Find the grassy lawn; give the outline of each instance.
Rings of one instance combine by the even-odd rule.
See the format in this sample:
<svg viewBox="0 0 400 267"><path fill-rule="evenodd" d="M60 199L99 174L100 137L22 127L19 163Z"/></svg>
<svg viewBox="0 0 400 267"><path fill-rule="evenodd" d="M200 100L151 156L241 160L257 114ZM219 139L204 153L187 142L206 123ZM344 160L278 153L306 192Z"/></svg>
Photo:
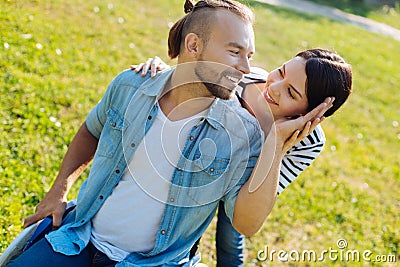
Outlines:
<svg viewBox="0 0 400 267"><path fill-rule="evenodd" d="M372 19L389 25L398 29L400 29L400 1L394 1L394 6L386 5L372 5L364 3L362 0L310 0L311 2L315 2L319 4L335 7L335 8L354 14Z"/></svg>
<svg viewBox="0 0 400 267"><path fill-rule="evenodd" d="M273 7L253 1L247 1L256 12L257 20L255 27L257 52L253 64L271 70L305 48L320 47L336 50L354 67L354 92L347 104L334 116L323 123L328 142L321 156L278 199L276 206L261 231L247 241L247 266L269 265L269 261L257 261L257 252L267 246L269 250L314 250L319 253L330 248L338 250L337 241L342 238L348 242L347 250L371 250L372 256L394 254L400 262L400 228L398 222L400 215L400 112L398 86L400 82L400 67L399 41L366 32L357 28L320 17L300 14L284 8ZM176 21L183 13L182 0L113 1L75 0L66 1L54 0L49 2L20 0L0 2L0 147L0 253L21 230L23 218L34 212L35 206L51 186L70 141L92 107L101 97L107 85L115 75L133 63L141 62L154 54L166 59L166 40L170 22ZM213 224L202 240L201 249L204 263L215 265ZM382 263L330 260L329 258L317 265L338 266L382 265ZM69 198L75 198L82 178L73 188ZM290 261L289 266L309 266L311 263ZM273 266L280 265L276 257Z"/></svg>

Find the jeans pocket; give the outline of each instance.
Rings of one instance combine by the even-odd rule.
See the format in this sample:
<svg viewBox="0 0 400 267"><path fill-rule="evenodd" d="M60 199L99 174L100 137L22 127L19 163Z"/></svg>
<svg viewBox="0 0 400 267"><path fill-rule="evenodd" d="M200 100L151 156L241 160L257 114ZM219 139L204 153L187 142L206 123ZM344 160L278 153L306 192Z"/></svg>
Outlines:
<svg viewBox="0 0 400 267"><path fill-rule="evenodd" d="M114 266L117 262L110 259L109 259L107 255L96 249L96 250L94 253L91 266L96 267Z"/></svg>

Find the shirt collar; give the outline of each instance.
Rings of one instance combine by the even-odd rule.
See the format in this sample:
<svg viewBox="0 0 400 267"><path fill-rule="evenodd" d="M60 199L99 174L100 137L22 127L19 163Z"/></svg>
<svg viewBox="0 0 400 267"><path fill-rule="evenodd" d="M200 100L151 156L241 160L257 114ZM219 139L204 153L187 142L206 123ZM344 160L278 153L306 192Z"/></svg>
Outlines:
<svg viewBox="0 0 400 267"><path fill-rule="evenodd" d="M174 72L174 68L172 68L167 70L159 72L157 74L155 77L147 79L140 87L138 90L140 90L146 95L151 96L155 96L160 95L165 85L170 78L173 72Z"/></svg>
<svg viewBox="0 0 400 267"><path fill-rule="evenodd" d="M237 98L236 97L232 97L232 99L226 100L224 100L217 98L214 100L210 108L208 113L205 118L206 120L213 128L218 129L225 126L224 125L228 122L224 121L224 120L227 110L233 108L233 106L240 106L240 104Z"/></svg>

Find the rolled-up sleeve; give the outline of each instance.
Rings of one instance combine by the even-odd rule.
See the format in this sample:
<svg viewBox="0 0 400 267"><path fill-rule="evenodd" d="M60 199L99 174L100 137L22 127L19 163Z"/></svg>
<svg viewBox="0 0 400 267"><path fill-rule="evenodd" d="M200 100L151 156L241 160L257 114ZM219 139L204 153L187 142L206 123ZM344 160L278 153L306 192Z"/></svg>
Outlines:
<svg viewBox="0 0 400 267"><path fill-rule="evenodd" d="M234 212L234 208L237 197L240 190L243 185L247 182L251 175L257 162L263 144L264 136L262 131L258 127L254 127L252 133L249 139L250 143L250 152L249 156L241 160L235 173L240 173L241 175L237 181L236 185L224 196L222 200L224 201L225 211L228 217L232 221Z"/></svg>
<svg viewBox="0 0 400 267"><path fill-rule="evenodd" d="M259 156L253 156L240 163L242 164L241 165L237 171L243 174L242 175L242 176L236 185L224 196L222 200L224 201L224 206L226 214L232 223L232 222L234 211L235 202L239 192L242 186L246 183L250 176L256 164L258 157Z"/></svg>
<svg viewBox="0 0 400 267"><path fill-rule="evenodd" d="M100 138L100 135L107 119L107 112L111 105L112 96L116 89L117 81L120 79L118 75L109 85L103 97L95 106L86 117L86 126L90 133L98 139Z"/></svg>

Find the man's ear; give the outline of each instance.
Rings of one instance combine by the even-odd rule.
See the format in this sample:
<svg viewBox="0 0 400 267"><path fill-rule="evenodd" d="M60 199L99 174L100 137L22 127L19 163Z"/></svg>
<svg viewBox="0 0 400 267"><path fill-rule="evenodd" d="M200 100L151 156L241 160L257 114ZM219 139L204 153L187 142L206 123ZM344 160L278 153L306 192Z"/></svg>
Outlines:
<svg viewBox="0 0 400 267"><path fill-rule="evenodd" d="M197 34L193 33L186 34L184 46L185 44L185 49L189 56L191 56L196 59L198 59L199 55L201 55L201 51L203 46L203 42L202 41Z"/></svg>

